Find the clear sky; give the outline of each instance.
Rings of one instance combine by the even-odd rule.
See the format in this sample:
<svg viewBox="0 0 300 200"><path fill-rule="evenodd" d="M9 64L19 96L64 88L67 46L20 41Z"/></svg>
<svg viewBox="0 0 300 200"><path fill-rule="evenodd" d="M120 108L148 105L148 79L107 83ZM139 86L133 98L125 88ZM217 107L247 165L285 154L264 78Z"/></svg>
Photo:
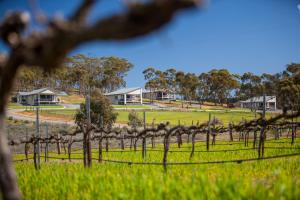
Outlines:
<svg viewBox="0 0 300 200"><path fill-rule="evenodd" d="M145 37L124 42L95 42L85 44L74 50L71 54L81 53L96 56L116 56L128 59L134 66L126 78L127 86L131 87L144 85L142 70L149 66L164 70L172 67L180 70L197 73L206 72L214 68L225 68L235 73L243 73L249 71L256 73L275 73L283 70L286 64L293 62L300 62L300 11L298 7L300 0L211 0L210 4L204 9L199 9L178 14L172 23L157 32ZM62 15L68 16L81 1L75 0L36 0L39 4L40 9L49 16ZM125 10L120 0L101 0L93 9L89 20L92 24L95 19ZM22 10L31 10L27 0L0 0L0 18L3 18L6 11L15 9ZM0 51L5 51L5 47L0 43ZM32 28L38 28L33 23Z"/></svg>

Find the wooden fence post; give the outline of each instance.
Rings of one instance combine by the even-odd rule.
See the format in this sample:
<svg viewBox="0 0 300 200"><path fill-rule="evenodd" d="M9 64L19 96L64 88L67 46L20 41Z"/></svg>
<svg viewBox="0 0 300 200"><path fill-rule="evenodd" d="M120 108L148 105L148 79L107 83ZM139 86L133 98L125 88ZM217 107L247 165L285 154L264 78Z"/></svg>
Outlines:
<svg viewBox="0 0 300 200"><path fill-rule="evenodd" d="M259 158L264 157L264 146L265 134L264 136L265 132L266 124L265 118L266 110L266 96L264 93L263 100L263 108L262 121L262 125L260 133L260 137L258 151L258 156Z"/></svg>
<svg viewBox="0 0 300 200"><path fill-rule="evenodd" d="M193 133L192 134L192 150L190 155L190 159L194 156L195 146L195 138L196 132L195 132Z"/></svg>
<svg viewBox="0 0 300 200"><path fill-rule="evenodd" d="M40 138L39 115L39 94L37 98L36 116L36 129L34 143L35 148L34 149L34 165L36 170L40 169Z"/></svg>
<svg viewBox="0 0 300 200"><path fill-rule="evenodd" d="M134 145L133 143L134 147L134 151L137 151L137 146L138 138L135 138L134 141Z"/></svg>
<svg viewBox="0 0 300 200"><path fill-rule="evenodd" d="M68 141L68 158L70 163L71 161L71 154L72 150L71 147L73 143L72 135Z"/></svg>
<svg viewBox="0 0 300 200"><path fill-rule="evenodd" d="M142 158L144 159L146 156L146 135L144 136L142 136ZM146 113L144 110L143 114L144 126L144 131L147 127L146 126Z"/></svg>
<svg viewBox="0 0 300 200"><path fill-rule="evenodd" d="M144 135L142 138L142 158L145 159L146 155L146 138Z"/></svg>
<svg viewBox="0 0 300 200"><path fill-rule="evenodd" d="M164 139L165 142L163 143L165 143L164 148L164 149L163 164L165 172L167 171L167 156L169 148L169 141L170 141L169 137L169 133L167 133Z"/></svg>
<svg viewBox="0 0 300 200"><path fill-rule="evenodd" d="M211 113L209 113L209 114L208 129L206 137L206 148L208 152L209 150L209 143L211 131Z"/></svg>
<svg viewBox="0 0 300 200"><path fill-rule="evenodd" d="M98 146L99 144L98 149L99 153L98 151L99 154L98 155L98 162L101 163L102 161L102 143L103 137L102 139L102 135L101 133L101 139L100 137L99 142Z"/></svg>
<svg viewBox="0 0 300 200"><path fill-rule="evenodd" d="M125 149L124 138L124 133L122 133L121 138L121 149L124 150Z"/></svg>
<svg viewBox="0 0 300 200"><path fill-rule="evenodd" d="M65 147L66 143L64 140L62 143L64 151L64 154L67 154L66 145Z"/></svg>
<svg viewBox="0 0 300 200"><path fill-rule="evenodd" d="M61 152L61 146L60 142L61 136L60 138L60 133L57 133L56 138L56 140L57 152L60 156Z"/></svg>
<svg viewBox="0 0 300 200"><path fill-rule="evenodd" d="M48 149L49 135L48 129L48 125L46 122L46 128L45 126L46 130L46 134L45 145L45 150L44 154L45 156L44 161L47 162L48 160Z"/></svg>
<svg viewBox="0 0 300 200"><path fill-rule="evenodd" d="M25 155L27 162L29 160L28 157L28 152L30 147L30 143L26 142L25 145ZM27 140L26 139L26 141L27 141Z"/></svg>
<svg viewBox="0 0 300 200"><path fill-rule="evenodd" d="M230 141L233 142L233 127L231 126L233 126L231 121L229 124L229 129Z"/></svg>
<svg viewBox="0 0 300 200"><path fill-rule="evenodd" d="M155 136L153 132L152 134L151 141L152 145L152 149L155 148ZM152 124L152 128L156 127L155 126L155 122L154 124L155 120L156 119L153 119Z"/></svg>
<svg viewBox="0 0 300 200"><path fill-rule="evenodd" d="M27 162L29 160L28 157L28 152L30 147L28 141L28 130L26 126L25 133L26 137L25 150L25 155Z"/></svg>
<svg viewBox="0 0 300 200"><path fill-rule="evenodd" d="M109 148L109 144L108 137L106 137L106 145L105 143L106 152L108 152Z"/></svg>
<svg viewBox="0 0 300 200"><path fill-rule="evenodd" d="M83 132L83 142L82 140L83 144L83 157L84 167L88 166L87 165L87 152L86 139L86 135L84 130Z"/></svg>
<svg viewBox="0 0 300 200"><path fill-rule="evenodd" d="M257 129L255 129L253 133L254 134L253 143L253 149L256 148L257 134Z"/></svg>
<svg viewBox="0 0 300 200"><path fill-rule="evenodd" d="M291 140L291 145L293 145L295 140L296 131L296 127L294 126L293 119L292 120L292 129L291 127L292 132L291 137L292 135Z"/></svg>

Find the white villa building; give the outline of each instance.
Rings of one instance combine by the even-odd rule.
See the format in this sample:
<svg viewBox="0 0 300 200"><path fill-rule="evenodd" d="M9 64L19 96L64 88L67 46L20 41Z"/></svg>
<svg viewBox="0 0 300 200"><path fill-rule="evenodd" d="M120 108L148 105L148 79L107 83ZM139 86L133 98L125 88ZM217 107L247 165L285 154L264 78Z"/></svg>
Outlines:
<svg viewBox="0 0 300 200"><path fill-rule="evenodd" d="M60 100L57 94L49 89L47 88L41 88L43 89L39 89L28 92L18 92L17 95L17 102L24 105L38 105L38 101L39 103L40 104L56 104L60 103Z"/></svg>
<svg viewBox="0 0 300 200"><path fill-rule="evenodd" d="M254 97L249 99L245 101L240 101L240 107L245 108L260 110L264 109L263 108L263 96L259 96L261 97ZM276 96L266 96L266 109L269 110L275 110L277 109L276 100Z"/></svg>
<svg viewBox="0 0 300 200"><path fill-rule="evenodd" d="M175 93L170 90L156 90L154 91L147 90L143 91L143 98L147 99L162 100L172 100L176 99L176 97Z"/></svg>
<svg viewBox="0 0 300 200"><path fill-rule="evenodd" d="M116 105L117 104L125 105L128 104L143 104L142 88L138 87L133 87L135 88L126 88L120 89L116 91L104 94L110 101L111 103Z"/></svg>

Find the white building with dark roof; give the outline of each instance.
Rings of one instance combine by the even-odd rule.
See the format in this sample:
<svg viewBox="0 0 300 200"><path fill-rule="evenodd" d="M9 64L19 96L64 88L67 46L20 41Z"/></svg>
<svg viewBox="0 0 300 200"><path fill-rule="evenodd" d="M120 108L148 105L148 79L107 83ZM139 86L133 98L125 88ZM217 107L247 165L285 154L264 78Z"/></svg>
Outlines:
<svg viewBox="0 0 300 200"><path fill-rule="evenodd" d="M18 92L17 95L17 102L24 105L38 105L38 103L41 104L56 104L60 103L60 100L57 94L49 89L47 88L41 88L43 89L39 89L28 92Z"/></svg>
<svg viewBox="0 0 300 200"><path fill-rule="evenodd" d="M130 104L143 104L142 90L143 89L139 87L136 87L132 88L126 88L120 89L116 91L104 94L110 101L113 104L119 104L123 105Z"/></svg>
<svg viewBox="0 0 300 200"><path fill-rule="evenodd" d="M176 93L171 90L166 89L162 90L156 90L152 91L148 90L143 91L143 98L147 99L162 100L175 100L176 98Z"/></svg>
<svg viewBox="0 0 300 200"><path fill-rule="evenodd" d="M247 108L251 109L262 110L263 108L263 96L259 96L261 97L254 97L249 99L245 101L240 101L240 104L242 108ZM276 96L266 96L266 109L269 110L275 110L277 109L276 100Z"/></svg>

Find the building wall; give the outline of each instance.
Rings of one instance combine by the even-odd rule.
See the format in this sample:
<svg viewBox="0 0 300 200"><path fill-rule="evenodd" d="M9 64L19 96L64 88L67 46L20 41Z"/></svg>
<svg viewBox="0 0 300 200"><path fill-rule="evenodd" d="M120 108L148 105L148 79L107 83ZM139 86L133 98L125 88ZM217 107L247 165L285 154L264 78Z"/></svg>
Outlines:
<svg viewBox="0 0 300 200"><path fill-rule="evenodd" d="M146 92L148 93L143 93L143 98L149 99L154 98L152 99L156 99L156 94L154 93Z"/></svg>
<svg viewBox="0 0 300 200"><path fill-rule="evenodd" d="M115 105L118 104L119 101L118 96L119 95L113 95L109 96L106 96L106 97L110 102L110 103Z"/></svg>
<svg viewBox="0 0 300 200"><path fill-rule="evenodd" d="M124 97L126 97L126 104L131 104L129 103L136 104L142 104L142 97L141 90L136 90L138 91L131 92L131 93L115 95L106 95L106 96L112 104L116 105L119 104L124 104Z"/></svg>
<svg viewBox="0 0 300 200"><path fill-rule="evenodd" d="M36 94L34 95L30 95L22 96L18 95L17 100L18 98L18 103L23 104L21 103L25 104L30 105L35 105L36 101L34 100L37 99L37 95ZM59 101L59 97L55 95L53 95L53 100L48 102L44 102L46 103L42 102L41 104L57 104L59 103L58 99ZM26 100L23 103L22 99Z"/></svg>
<svg viewBox="0 0 300 200"><path fill-rule="evenodd" d="M251 108L259 110L262 110L263 108L263 103L261 102L254 102L250 103L248 102L246 103L242 102L241 105L242 108L247 108L251 109ZM266 109L272 110L276 110L276 103L274 102L266 102Z"/></svg>
<svg viewBox="0 0 300 200"><path fill-rule="evenodd" d="M151 99L151 95L153 99L156 100L161 100L165 99L166 100L171 99L175 99L175 95L171 94L166 92L165 95L162 96L160 93L161 92L151 92L153 93L148 92L147 93L143 93L143 98Z"/></svg>

